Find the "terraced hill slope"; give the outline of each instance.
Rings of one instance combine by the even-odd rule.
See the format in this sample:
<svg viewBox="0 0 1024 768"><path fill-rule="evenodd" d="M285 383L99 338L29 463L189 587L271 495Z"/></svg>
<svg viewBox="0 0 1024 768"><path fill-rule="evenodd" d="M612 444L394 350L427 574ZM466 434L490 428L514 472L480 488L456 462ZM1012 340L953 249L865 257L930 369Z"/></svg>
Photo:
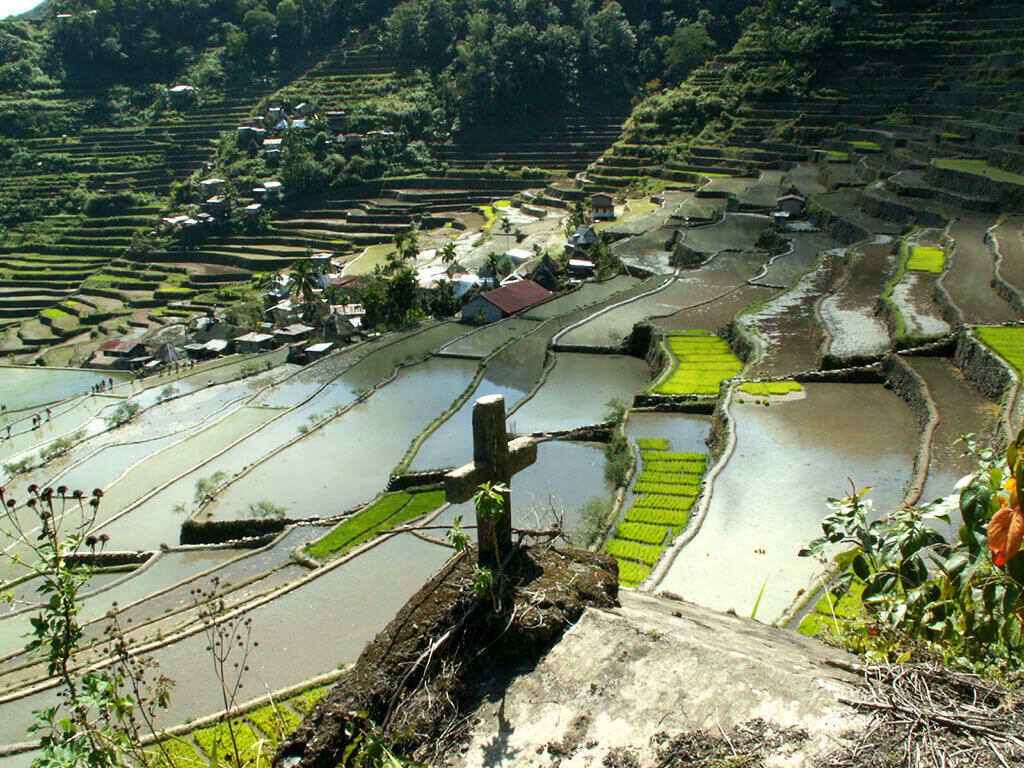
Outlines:
<svg viewBox="0 0 1024 768"><path fill-rule="evenodd" d="M635 112L618 143L587 174L593 186L621 187L646 174L670 181L688 181L687 173L734 174L796 160L851 161L830 168L830 181L838 184L900 174L890 187L919 197L936 198L990 210L1020 201L1015 190L1024 179L1013 173L1021 167L1020 133L1024 118L1019 96L1022 80L1017 63L1022 40L1016 28L1024 6L1013 1L978 5L965 12L872 12L836 18L829 31L835 36L807 52L777 50L776 31L751 28L729 54L718 56L693 74L678 91L649 97ZM741 201L753 208L775 204L744 188ZM957 160L931 162L937 155Z"/></svg>

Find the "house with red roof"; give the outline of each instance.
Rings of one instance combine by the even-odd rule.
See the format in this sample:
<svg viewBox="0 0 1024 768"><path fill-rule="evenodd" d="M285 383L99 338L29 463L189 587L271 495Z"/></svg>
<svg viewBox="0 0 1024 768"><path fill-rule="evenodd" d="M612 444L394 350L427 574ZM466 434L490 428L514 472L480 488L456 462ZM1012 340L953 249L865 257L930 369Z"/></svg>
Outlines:
<svg viewBox="0 0 1024 768"><path fill-rule="evenodd" d="M518 282L505 285L493 290L483 293L472 299L463 306L461 313L461 320L481 324L491 323L529 308L551 297L553 293L532 280L525 279Z"/></svg>

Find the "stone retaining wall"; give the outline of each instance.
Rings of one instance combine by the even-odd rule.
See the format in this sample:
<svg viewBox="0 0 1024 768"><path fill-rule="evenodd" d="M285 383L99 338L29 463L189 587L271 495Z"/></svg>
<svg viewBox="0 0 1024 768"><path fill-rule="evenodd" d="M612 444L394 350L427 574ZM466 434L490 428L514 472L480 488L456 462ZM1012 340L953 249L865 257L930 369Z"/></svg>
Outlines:
<svg viewBox="0 0 1024 768"><path fill-rule="evenodd" d="M405 472L391 475L385 489L388 492L402 491L410 488L440 484L444 482L445 475L449 472L451 468L443 468L414 472Z"/></svg>
<svg viewBox="0 0 1024 768"><path fill-rule="evenodd" d="M70 566L87 566L95 568L110 568L125 565L140 565L146 562L157 553L153 551L122 551L120 552L81 552L65 556L64 560Z"/></svg>
<svg viewBox="0 0 1024 768"><path fill-rule="evenodd" d="M289 518L253 519L200 521L192 519L183 522L179 537L179 543L183 545L198 544L211 544L242 540L254 541L254 546L262 546L261 538L269 536L274 537L288 526L302 521Z"/></svg>

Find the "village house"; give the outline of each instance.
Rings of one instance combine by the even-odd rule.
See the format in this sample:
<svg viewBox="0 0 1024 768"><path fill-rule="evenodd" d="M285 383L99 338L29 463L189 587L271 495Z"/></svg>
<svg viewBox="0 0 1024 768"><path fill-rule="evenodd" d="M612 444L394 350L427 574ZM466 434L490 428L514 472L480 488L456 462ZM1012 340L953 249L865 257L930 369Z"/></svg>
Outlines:
<svg viewBox="0 0 1024 768"><path fill-rule="evenodd" d="M460 315L462 320L482 324L491 323L528 308L552 296L551 292L531 280L523 280L481 294L467 302L463 307Z"/></svg>
<svg viewBox="0 0 1024 768"><path fill-rule="evenodd" d="M230 202L224 195L219 195L211 197L201 204L202 210L212 216L223 217L230 213Z"/></svg>
<svg viewBox="0 0 1024 768"><path fill-rule="evenodd" d="M577 229L568 239L565 249L566 255L570 257L578 257L585 254L599 239L598 234L592 226L584 225L580 225Z"/></svg>
<svg viewBox="0 0 1024 768"><path fill-rule="evenodd" d="M275 201L280 199L283 193L283 183L276 180L272 180L264 182L263 186L265 190L267 199L270 201Z"/></svg>
<svg viewBox="0 0 1024 768"><path fill-rule="evenodd" d="M612 220L615 218L614 203L612 196L606 193L597 193L591 196L591 213L594 221L599 221Z"/></svg>
<svg viewBox="0 0 1024 768"><path fill-rule="evenodd" d="M342 110L335 110L331 111L327 111L324 115L328 126L331 130L342 131L346 124L346 112Z"/></svg>
<svg viewBox="0 0 1024 768"><path fill-rule="evenodd" d="M235 338L232 342L235 351L239 353L246 354L256 353L270 349L274 346L275 340L273 335L265 333L250 332Z"/></svg>
<svg viewBox="0 0 1024 768"><path fill-rule="evenodd" d="M133 369L141 366L152 359L144 345L138 340L119 338L117 339L108 339L101 344L87 363L88 367L96 368Z"/></svg>
<svg viewBox="0 0 1024 768"><path fill-rule="evenodd" d="M779 197L777 201L777 210L785 212L790 219L799 217L802 215L806 199L800 194L794 192L790 192Z"/></svg>
<svg viewBox="0 0 1024 768"><path fill-rule="evenodd" d="M299 323L295 323L274 331L274 335L277 340L282 343L291 344L307 339L314 330L312 327Z"/></svg>
<svg viewBox="0 0 1024 768"><path fill-rule="evenodd" d="M222 179L218 178L210 178L199 182L200 194L201 200L207 200L210 198L223 193L226 182Z"/></svg>
<svg viewBox="0 0 1024 768"><path fill-rule="evenodd" d="M545 254L529 276L532 280L550 291L556 291L560 288L562 280L562 268L547 254Z"/></svg>
<svg viewBox="0 0 1024 768"><path fill-rule="evenodd" d="M168 91L172 108L179 109L189 106L195 102L196 93L194 87L184 84L180 84L172 87Z"/></svg>
<svg viewBox="0 0 1024 768"><path fill-rule="evenodd" d="M313 362L325 356L331 352L335 345L333 342L319 342L308 346L304 349L306 362Z"/></svg>
<svg viewBox="0 0 1024 768"><path fill-rule="evenodd" d="M261 203L253 203L246 206L245 207L243 212L246 218L251 220L258 219L262 211L263 207Z"/></svg>
<svg viewBox="0 0 1024 768"><path fill-rule="evenodd" d="M576 279L584 279L595 276L596 270L595 264L590 260L575 258L577 259L569 259L566 266L566 271L569 276Z"/></svg>

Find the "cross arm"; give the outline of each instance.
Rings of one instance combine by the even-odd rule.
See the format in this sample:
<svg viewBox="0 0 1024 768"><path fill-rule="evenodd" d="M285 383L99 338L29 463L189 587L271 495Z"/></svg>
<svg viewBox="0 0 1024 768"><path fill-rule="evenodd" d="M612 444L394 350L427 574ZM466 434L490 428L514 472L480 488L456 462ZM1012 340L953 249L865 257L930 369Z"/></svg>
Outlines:
<svg viewBox="0 0 1024 768"><path fill-rule="evenodd" d="M491 465L484 463L472 462L447 473L444 480L446 499L449 503L461 503L470 500L478 489L479 485L491 479Z"/></svg>

